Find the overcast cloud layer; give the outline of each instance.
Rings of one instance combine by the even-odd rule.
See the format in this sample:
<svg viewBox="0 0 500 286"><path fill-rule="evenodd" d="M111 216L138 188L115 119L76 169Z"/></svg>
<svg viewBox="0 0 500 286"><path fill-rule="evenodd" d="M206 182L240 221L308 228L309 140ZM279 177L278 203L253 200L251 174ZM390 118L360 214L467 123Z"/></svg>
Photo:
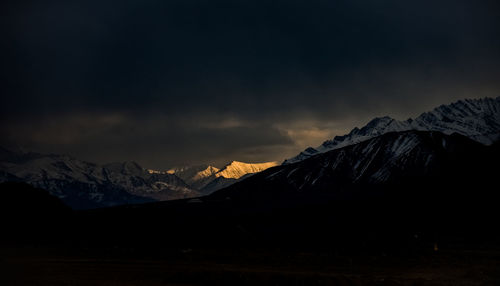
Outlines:
<svg viewBox="0 0 500 286"><path fill-rule="evenodd" d="M500 95L500 6L497 1L399 1L335 1L317 0L299 1L239 0L119 1L49 0L45 1L12 1L0 4L1 42L0 50L1 100L1 145L42 152L63 153L94 162L134 160L147 167L162 169L178 165L204 163L220 165L232 160L255 162L285 159L310 145L315 146L335 135L341 135L377 116L389 115L403 120L439 105L461 99Z"/></svg>

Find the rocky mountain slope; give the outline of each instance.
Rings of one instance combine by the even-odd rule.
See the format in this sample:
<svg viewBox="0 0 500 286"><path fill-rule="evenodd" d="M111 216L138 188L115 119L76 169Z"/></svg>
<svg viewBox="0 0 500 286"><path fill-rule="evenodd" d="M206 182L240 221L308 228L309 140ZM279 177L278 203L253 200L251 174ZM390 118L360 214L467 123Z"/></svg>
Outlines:
<svg viewBox="0 0 500 286"><path fill-rule="evenodd" d="M271 200L278 197L289 199L295 196L301 196L312 197L318 195L336 199L357 196L359 189L366 193L362 196L368 198L387 187L402 184L407 188L433 178L439 179L441 183L450 185L468 176L472 178L475 171L480 170L481 176L494 171L493 164L494 156L483 156L486 148L498 148L497 143L492 147L488 147L461 135L457 134L447 135L440 132L430 131L405 131L388 133L353 145L323 153L293 164L284 165L267 170L239 183L214 193L211 197L251 200ZM418 191L426 193L432 184L428 183L426 188ZM442 193L448 190L441 190L436 193ZM400 190L401 194L406 191Z"/></svg>
<svg viewBox="0 0 500 286"><path fill-rule="evenodd" d="M397 132L409 130L432 131L438 131L448 134L457 133L463 135L483 144L489 145L500 138L500 97L495 98L473 99L461 100L448 105L442 105L429 112L425 112L415 119L409 119L405 121L400 121L387 116L373 119L366 125L360 129L355 127L349 134L341 136L337 136L330 140L325 141L323 144L315 148L309 147L295 157L285 160L282 164L288 164L300 161L315 155L354 144L391 132Z"/></svg>

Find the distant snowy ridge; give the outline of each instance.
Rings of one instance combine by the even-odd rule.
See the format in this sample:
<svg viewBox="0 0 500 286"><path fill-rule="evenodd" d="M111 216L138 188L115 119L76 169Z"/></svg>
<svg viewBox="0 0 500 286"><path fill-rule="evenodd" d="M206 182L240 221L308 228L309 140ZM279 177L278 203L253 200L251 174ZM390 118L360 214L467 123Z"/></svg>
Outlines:
<svg viewBox="0 0 500 286"><path fill-rule="evenodd" d="M442 105L429 112L425 112L413 120L411 118L405 121L399 121L387 116L383 117L378 117L372 120L366 125L360 129L356 127L348 134L341 136L337 136L330 140L325 141L323 144L315 148L309 147L296 156L284 161L283 164L289 164L301 161L315 155L323 153L332 150L359 143L378 136L391 132L398 132L411 130L426 131L438 131L447 134L457 133L463 135L483 144L489 145L500 139L500 97L494 98L472 99L460 100L454 103L447 105Z"/></svg>
<svg viewBox="0 0 500 286"><path fill-rule="evenodd" d="M0 147L0 182L14 181L23 182L45 189L62 200L73 208L80 209L159 201L197 197L214 191L227 186L250 175L264 170L270 167L278 165L278 162L254 163L256 164L234 161L220 169L207 165L178 168L165 171L146 169L134 162L120 162L101 165L83 161L66 155L44 154L29 152L14 152Z"/></svg>
<svg viewBox="0 0 500 286"><path fill-rule="evenodd" d="M226 187L248 176L265 170L271 167L279 165L278 162L252 163L246 163L237 161L233 161L220 169L212 166L204 165L175 168L167 171L168 173L176 175L182 179L194 189L198 190L203 194L208 194L219 189Z"/></svg>
<svg viewBox="0 0 500 286"><path fill-rule="evenodd" d="M199 193L192 189L183 181L175 175L147 170L134 162L125 162L102 165L82 161L69 156L61 155L12 152L5 149L0 149L0 182L11 181L21 181L45 189L74 208L86 208L101 207L133 203L141 203L150 201L178 199L199 196Z"/></svg>

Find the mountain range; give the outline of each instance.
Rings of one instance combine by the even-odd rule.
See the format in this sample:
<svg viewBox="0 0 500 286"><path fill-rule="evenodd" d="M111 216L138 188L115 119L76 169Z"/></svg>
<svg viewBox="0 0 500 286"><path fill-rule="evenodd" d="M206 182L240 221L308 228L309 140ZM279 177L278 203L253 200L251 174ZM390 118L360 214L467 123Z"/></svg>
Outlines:
<svg viewBox="0 0 500 286"><path fill-rule="evenodd" d="M283 164L289 164L301 161L315 155L365 141L372 138L391 132L398 132L411 130L428 131L438 131L447 134L457 133L463 135L483 144L488 145L500 139L500 97L495 98L471 99L461 100L448 105L442 105L429 112L423 113L415 119L408 119L404 121L399 121L388 116L375 118L362 128L354 128L348 134L341 136L337 136L330 140L325 141L319 146L315 148L309 147L297 155L284 161Z"/></svg>
<svg viewBox="0 0 500 286"><path fill-rule="evenodd" d="M402 122L386 117L375 119L361 129L356 128L347 135L336 137L320 146L283 163L212 194L206 200L231 200L240 204L275 208L279 206L302 206L335 202L335 208L349 212L345 205L358 209L362 205L374 211L382 211L406 204L416 212L420 212L418 205L432 207L435 213L448 210L457 216L477 202L475 208L488 205L498 198L495 187L500 151L500 98L459 101L447 106L443 105L412 120ZM372 204L380 204L380 210Z"/></svg>
<svg viewBox="0 0 500 286"><path fill-rule="evenodd" d="M196 197L208 194L214 191L227 186L253 173L261 171L270 166L276 165L276 163L251 164L234 161L220 169L208 166L203 171L198 167L188 167L175 171L157 171L144 168L135 162L120 162L101 165L79 160L70 156L63 155L15 152L2 148L0 152L0 182L24 182L36 187L47 190L73 208L82 209L112 206L126 204L134 204Z"/></svg>
<svg viewBox="0 0 500 286"><path fill-rule="evenodd" d="M87 162L65 155L14 152L4 149L0 149L0 181L14 181L28 183L36 187L47 190L73 208L79 209L111 206L123 204L151 202L157 200L176 199L200 195L177 177L170 174L158 174L150 173L134 162L113 163L102 165Z"/></svg>
<svg viewBox="0 0 500 286"><path fill-rule="evenodd" d="M254 165L234 161L220 169L210 166L187 167L164 171L147 170L132 162L99 165L83 162L66 156L0 151L0 178L7 180L26 180L46 190L20 183L0 183L0 222L3 226L2 245L21 245L6 253L25 253L37 251L58 254L47 262L51 265L64 258L56 267L67 265L71 253L78 253L75 266L79 269L91 259L92 269L82 274L95 273L94 261L110 263L118 257L110 272L122 269L124 274L137 267L147 269L146 276L151 274L150 267L161 269L154 282L164 283L168 278L164 272L171 267L172 283L177 283L186 277L186 284L205 285L208 276L213 285L263 285L252 277L263 274L271 286L276 284L276 274L266 270L288 266L282 284L305 285L317 284L364 285L439 285L443 282L452 285L475 285L477 281L498 286L498 243L500 239L498 228L498 164L500 156L498 121L482 122L475 137L445 130L436 131L404 130L385 132L362 141L316 154L297 162L279 165L272 163ZM230 277L240 277L239 282L219 278L221 262L229 266L228 261L239 266L229 269ZM372 280L347 281L345 277L366 277L352 272L367 269L377 277ZM66 207L63 202L75 208L100 207L121 204L135 204L108 208L74 211ZM149 203L142 202L173 198L172 194L187 198L192 195L202 197ZM406 267L413 278L416 270L420 276L413 280L399 276ZM211 193L205 189L226 182L232 184ZM399 281L386 278L389 270L397 273ZM310 279L302 280L288 275L297 272L300 277L310 274ZM451 273L439 282L442 269ZM435 270L432 275L421 271L426 267ZM250 269L252 275L242 276L242 269ZM491 266L478 268L477 261ZM6 266L18 260L8 258ZM463 269L479 269L471 274ZM33 259L29 256L28 266L33 266ZM485 118L484 114L478 111L477 118ZM338 280L330 279L342 271ZM324 276L318 276L318 269L325 272ZM406 266L401 267L401 261L409 261ZM263 267L262 260L271 262ZM206 267L214 264L213 272ZM192 269L198 263L201 270Z"/></svg>
<svg viewBox="0 0 500 286"><path fill-rule="evenodd" d="M298 194L326 194L334 197L353 196L358 189L376 189L380 186L414 178L428 178L447 171L443 166L457 167L449 163L451 159L470 155L471 149L481 153L482 148L489 145L496 146L500 136L500 97L458 101L449 105L442 105L413 119L400 121L387 117L376 118L360 129L356 127L348 134L325 141L320 147L307 149L279 166L276 162L258 163L246 163L234 161L220 168L208 165L190 166L161 171L146 169L134 162L123 162L100 165L79 160L70 156L62 155L16 152L0 148L0 182L14 181L27 183L50 192L72 208L82 209L190 198L204 196L215 198L231 198L250 197L263 200L276 196L294 197ZM477 160L475 164L482 165Z"/></svg>

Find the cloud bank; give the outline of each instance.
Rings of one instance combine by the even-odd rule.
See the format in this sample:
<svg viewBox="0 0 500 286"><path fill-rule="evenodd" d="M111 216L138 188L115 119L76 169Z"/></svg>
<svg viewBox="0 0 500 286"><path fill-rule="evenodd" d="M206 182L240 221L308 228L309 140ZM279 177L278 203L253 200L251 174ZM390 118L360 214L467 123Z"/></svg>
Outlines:
<svg viewBox="0 0 500 286"><path fill-rule="evenodd" d="M497 1L248 1L81 1L52 1L6 1L0 10L2 41L0 49L1 99L0 144L43 152L66 153L83 159L100 162L135 160L147 167L163 169L177 165L203 163L222 164L231 160L258 162L284 159L310 145L316 146L326 139L362 125L374 116L389 115L401 119L416 115L437 105L460 99L500 95L500 19Z"/></svg>

